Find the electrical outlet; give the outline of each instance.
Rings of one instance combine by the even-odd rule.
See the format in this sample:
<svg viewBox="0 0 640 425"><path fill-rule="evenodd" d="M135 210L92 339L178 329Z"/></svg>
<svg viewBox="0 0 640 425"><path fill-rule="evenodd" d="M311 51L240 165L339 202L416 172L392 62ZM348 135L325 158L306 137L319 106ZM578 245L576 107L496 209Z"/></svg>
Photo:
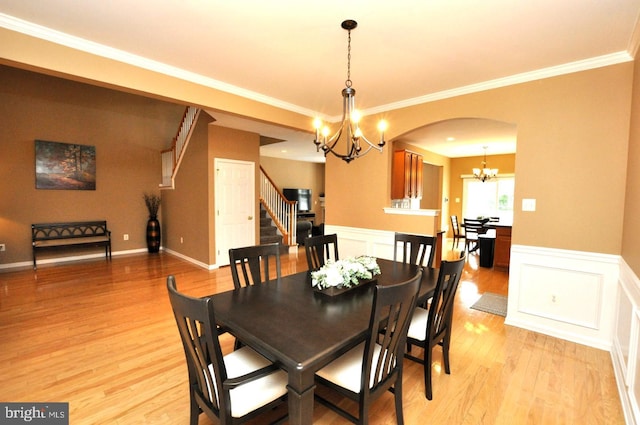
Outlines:
<svg viewBox="0 0 640 425"><path fill-rule="evenodd" d="M6 251L6 245L4 244L0 244L0 252Z"/></svg>
<svg viewBox="0 0 640 425"><path fill-rule="evenodd" d="M123 237L124 240L127 241L129 240L129 236L128 234L124 234Z"/></svg>

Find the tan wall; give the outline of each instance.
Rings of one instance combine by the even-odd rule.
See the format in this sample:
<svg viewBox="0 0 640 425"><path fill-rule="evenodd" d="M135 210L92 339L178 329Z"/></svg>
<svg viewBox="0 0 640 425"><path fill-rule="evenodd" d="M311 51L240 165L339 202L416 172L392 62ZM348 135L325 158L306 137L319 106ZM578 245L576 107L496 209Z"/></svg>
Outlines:
<svg viewBox="0 0 640 425"><path fill-rule="evenodd" d="M519 211L515 212L513 240L516 244L618 254L622 247L623 221L633 74L633 62L616 65L442 100L365 117L361 124L366 135L374 131L374 124L382 115L391 123L387 134L389 141L415 128L446 119L465 117L487 118L513 123L518 127L518 149L516 157L516 206L525 198L537 199L537 211L532 213ZM309 127L310 118L225 94L206 88L92 56L1 29L0 57L2 61L26 68L43 69L49 73L58 73L153 95L238 113L301 129ZM382 154L373 153L350 164L331 157L326 162L327 223L331 224L387 230L411 230L413 220L385 215L381 209L389 205L390 163L389 148ZM627 254L635 247L637 236L624 237ZM630 224L635 204L628 202L626 222ZM443 196L452 198L446 189ZM637 150L632 144L631 154Z"/></svg>
<svg viewBox="0 0 640 425"><path fill-rule="evenodd" d="M627 182L625 202L622 245L622 255L627 264L632 268L636 276L640 276L640 163L640 60L636 59L635 64L634 74L633 97L628 155L627 176Z"/></svg>
<svg viewBox="0 0 640 425"><path fill-rule="evenodd" d="M212 109L225 111L295 128L310 130L312 118L205 86L126 64L122 62L101 57L6 29L0 27L0 63L94 84L179 103L207 107Z"/></svg>
<svg viewBox="0 0 640 425"><path fill-rule="evenodd" d="M164 247L206 264L210 264L209 229L209 218L212 214L209 204L210 185L208 165L208 141L209 123L212 119L206 113L201 112L176 177L174 190L163 190L162 195Z"/></svg>
<svg viewBox="0 0 640 425"><path fill-rule="evenodd" d="M0 140L0 243L6 243L6 252L0 252L0 264L29 261L31 257L31 241L30 224L40 222L75 221L106 219L112 234L114 251L146 248L146 223L148 215L142 196L144 192L159 193L160 173L160 150L168 146L176 131L184 110L182 106L11 68L0 65L0 126L2 133ZM34 139L91 145L96 147L97 176L96 191L49 190L35 190ZM131 237L127 242L122 239L125 232Z"/></svg>
<svg viewBox="0 0 640 425"><path fill-rule="evenodd" d="M284 188L296 188L311 189L312 193L312 210L316 215L315 224L317 225L322 222L322 210L318 199L320 194L324 192L324 173L325 167L324 163L314 163L288 160L279 158L265 157L260 157L261 165L271 179L280 191Z"/></svg>
<svg viewBox="0 0 640 425"><path fill-rule="evenodd" d="M537 199L537 211L532 213L517 210L514 215L513 242L517 244L613 254L619 254L622 235L622 209L624 204L628 133L631 100L632 62L438 101L386 113L386 118L391 124L388 134L403 134L412 129L446 119L465 117L489 118L516 124L518 129L515 200L518 206L523 198ZM390 162L389 149L381 155L370 155L351 164L329 159L326 165L326 173L327 215L328 224L391 230L398 228L403 222L384 214L382 208L389 203ZM353 210L367 213L353 215ZM348 187L344 182L356 182Z"/></svg>
<svg viewBox="0 0 640 425"><path fill-rule="evenodd" d="M420 207L424 209L440 209L441 205L442 191L442 186L441 182L442 176L442 166L437 166L425 163L423 165L423 195L421 200Z"/></svg>

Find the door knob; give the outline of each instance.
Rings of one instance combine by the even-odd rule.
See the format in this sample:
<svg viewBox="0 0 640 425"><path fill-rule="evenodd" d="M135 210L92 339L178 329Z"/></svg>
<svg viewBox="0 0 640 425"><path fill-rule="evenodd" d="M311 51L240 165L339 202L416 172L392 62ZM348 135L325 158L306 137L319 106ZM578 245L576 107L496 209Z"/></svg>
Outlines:
<svg viewBox="0 0 640 425"><path fill-rule="evenodd" d="M248 220L252 220L253 218L253 216L248 216Z"/></svg>

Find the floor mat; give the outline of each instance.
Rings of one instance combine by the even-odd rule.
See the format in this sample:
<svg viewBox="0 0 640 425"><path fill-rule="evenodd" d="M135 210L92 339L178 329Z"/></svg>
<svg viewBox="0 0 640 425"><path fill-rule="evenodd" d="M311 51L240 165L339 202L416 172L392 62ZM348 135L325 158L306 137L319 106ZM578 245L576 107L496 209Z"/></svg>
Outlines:
<svg viewBox="0 0 640 425"><path fill-rule="evenodd" d="M507 297L505 296L487 292L487 293L482 294L479 300L470 307L474 309L485 312L506 317L507 309Z"/></svg>

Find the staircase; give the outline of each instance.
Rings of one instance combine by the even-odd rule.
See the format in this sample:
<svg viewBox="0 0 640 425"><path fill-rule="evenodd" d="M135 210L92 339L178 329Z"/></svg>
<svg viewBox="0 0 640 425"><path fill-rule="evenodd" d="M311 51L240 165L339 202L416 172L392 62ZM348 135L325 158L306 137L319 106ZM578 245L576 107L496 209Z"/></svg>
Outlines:
<svg viewBox="0 0 640 425"><path fill-rule="evenodd" d="M171 148L161 151L162 167L162 182L159 189L175 189L175 178L193 131L193 129L201 110L193 106L188 106L184 113L177 133L172 142Z"/></svg>
<svg viewBox="0 0 640 425"><path fill-rule="evenodd" d="M296 245L297 219L297 202L287 200L266 173L264 169L260 165L260 208L265 210L265 214L270 218L277 229L277 233L282 234L282 244L286 246L291 246Z"/></svg>
<svg viewBox="0 0 640 425"><path fill-rule="evenodd" d="M290 246L296 245L297 219L297 202L287 200L266 174L264 169L260 166L260 244L279 243L285 250ZM159 189L175 189L175 178L201 110L190 105L185 111L178 130L170 148L161 152L162 166L162 182Z"/></svg>
<svg viewBox="0 0 640 425"><path fill-rule="evenodd" d="M283 236L279 234L276 226L274 225L273 221L262 204L261 202L260 207L260 244L278 243L282 244L283 240Z"/></svg>

